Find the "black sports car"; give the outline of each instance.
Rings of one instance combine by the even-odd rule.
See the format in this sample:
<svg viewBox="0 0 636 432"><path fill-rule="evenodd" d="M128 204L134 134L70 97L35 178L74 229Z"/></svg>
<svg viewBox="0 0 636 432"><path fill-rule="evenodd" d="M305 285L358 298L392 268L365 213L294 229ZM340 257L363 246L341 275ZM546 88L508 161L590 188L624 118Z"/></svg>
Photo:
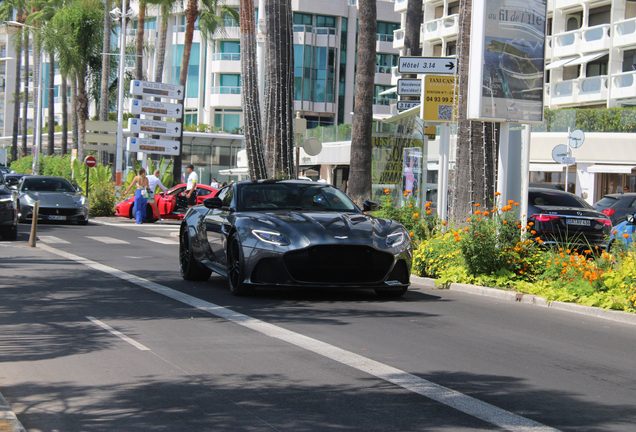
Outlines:
<svg viewBox="0 0 636 432"><path fill-rule="evenodd" d="M410 283L412 254L409 234L402 225L392 220L373 217L360 210L344 193L332 186L324 183L290 180L262 180L233 183L220 190L216 197L205 199L202 205L192 207L185 216L180 229L180 266L182 277L187 280L207 280L213 271L228 278L230 291L235 295L248 295L257 287L329 287L374 289L380 297L399 297L405 293ZM377 204L367 201L364 205L365 211L373 209Z"/></svg>
<svg viewBox="0 0 636 432"><path fill-rule="evenodd" d="M11 190L5 182L2 173L0 173L0 234L4 240L15 240L17 237L18 218L17 203L17 193Z"/></svg>

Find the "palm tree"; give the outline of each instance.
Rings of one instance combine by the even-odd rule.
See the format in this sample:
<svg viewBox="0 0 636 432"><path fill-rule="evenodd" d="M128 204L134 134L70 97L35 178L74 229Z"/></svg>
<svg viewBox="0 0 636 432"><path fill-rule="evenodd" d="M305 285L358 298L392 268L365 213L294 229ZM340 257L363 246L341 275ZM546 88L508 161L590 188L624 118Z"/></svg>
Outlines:
<svg viewBox="0 0 636 432"><path fill-rule="evenodd" d="M291 0L266 0L265 6L266 10L266 56L268 60L265 65L267 86L265 92L265 122L264 139L267 152L267 163L271 178L290 178L294 175L293 144L293 78L294 74L292 13Z"/></svg>
<svg viewBox="0 0 636 432"><path fill-rule="evenodd" d="M376 0L358 0L359 9L358 20L359 26L357 60L351 150L350 171L348 189L350 197L360 205L365 200L371 196L372 146L372 132L373 114L372 110L374 87L376 56L377 16L377 9Z"/></svg>
<svg viewBox="0 0 636 432"><path fill-rule="evenodd" d="M225 14L231 15L235 20L239 19L237 12L221 2L220 0L188 0L187 6L185 12L186 19L185 40L179 79L179 84L185 87L187 78L193 38L196 20L199 19L199 27L202 34L206 40L210 40L216 31L223 28L223 19L220 17ZM180 182L182 167L182 158L181 153L174 158L173 176L174 175L175 182ZM183 129L184 116L180 118L181 128L181 136L180 141L183 142ZM199 11L199 1L200 1L203 10ZM221 14L216 13L220 9Z"/></svg>
<svg viewBox="0 0 636 432"><path fill-rule="evenodd" d="M27 117L29 98L29 78L30 73L29 62L29 29L25 28L23 31L24 42L23 46L24 54L24 84L23 95L22 118L22 122L21 129L22 133L21 148L21 152L22 156L26 156L28 151L27 146L27 125L28 127Z"/></svg>
<svg viewBox="0 0 636 432"><path fill-rule="evenodd" d="M63 155L67 154L68 146L68 99L67 95L68 91L67 78L66 74L61 73L61 84L60 89L62 105L62 122L61 153Z"/></svg>
<svg viewBox="0 0 636 432"><path fill-rule="evenodd" d="M108 121L109 106L110 62L110 55L108 55L111 51L111 43L112 21L110 16L111 2L110 0L104 0L104 26L102 50L103 53L102 60L100 98L99 117L101 121ZM104 166L107 162L107 152L100 152L100 161Z"/></svg>
<svg viewBox="0 0 636 432"><path fill-rule="evenodd" d="M248 159L250 178L255 179L267 179L267 171L263 151L262 128L256 60L256 27L254 11L254 0L241 0L240 6L241 54L242 96L242 101L244 116L244 130L246 151Z"/></svg>

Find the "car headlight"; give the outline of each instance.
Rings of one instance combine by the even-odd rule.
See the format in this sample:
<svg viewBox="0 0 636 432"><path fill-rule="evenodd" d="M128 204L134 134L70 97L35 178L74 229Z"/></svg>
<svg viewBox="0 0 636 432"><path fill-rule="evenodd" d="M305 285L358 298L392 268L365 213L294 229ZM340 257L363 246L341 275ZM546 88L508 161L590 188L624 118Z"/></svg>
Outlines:
<svg viewBox="0 0 636 432"><path fill-rule="evenodd" d="M29 195L25 195L24 197L27 204L30 205L34 205L34 204L36 200L34 199Z"/></svg>
<svg viewBox="0 0 636 432"><path fill-rule="evenodd" d="M392 248L395 247L399 246L406 242L407 238L407 237L406 233L402 231L398 231L388 235L386 239L386 242L387 246Z"/></svg>
<svg viewBox="0 0 636 432"><path fill-rule="evenodd" d="M2 197L4 198L0 198L0 209L9 209L13 207L13 198L11 197Z"/></svg>
<svg viewBox="0 0 636 432"><path fill-rule="evenodd" d="M291 244L290 240L286 237L278 232L262 230L252 230L252 233L260 240L264 242L280 246L287 246Z"/></svg>
<svg viewBox="0 0 636 432"><path fill-rule="evenodd" d="M88 200L84 196L80 196L79 200L75 202L76 206L83 206L87 204Z"/></svg>

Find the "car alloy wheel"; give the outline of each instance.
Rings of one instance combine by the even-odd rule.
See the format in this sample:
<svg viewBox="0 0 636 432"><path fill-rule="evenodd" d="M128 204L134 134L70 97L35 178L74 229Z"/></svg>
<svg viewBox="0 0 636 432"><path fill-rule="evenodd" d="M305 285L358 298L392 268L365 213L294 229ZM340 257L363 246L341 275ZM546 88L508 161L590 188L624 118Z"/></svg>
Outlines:
<svg viewBox="0 0 636 432"><path fill-rule="evenodd" d="M229 288L232 294L238 296L243 296L251 294L253 292L253 288L244 283L245 275L244 277L243 254L239 239L238 234L234 233L231 238L227 252L228 276Z"/></svg>
<svg viewBox="0 0 636 432"><path fill-rule="evenodd" d="M211 270L197 263L193 253L189 235L187 228L182 228L180 237L179 260L181 277L185 280L194 281L204 281L208 280L212 272Z"/></svg>

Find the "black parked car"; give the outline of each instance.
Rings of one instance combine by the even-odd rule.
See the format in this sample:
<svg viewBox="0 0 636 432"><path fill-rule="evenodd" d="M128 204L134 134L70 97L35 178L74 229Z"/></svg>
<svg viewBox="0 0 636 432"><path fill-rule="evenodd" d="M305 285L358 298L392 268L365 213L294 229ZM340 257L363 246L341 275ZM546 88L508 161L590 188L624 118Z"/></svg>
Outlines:
<svg viewBox="0 0 636 432"><path fill-rule="evenodd" d="M228 277L230 291L236 295L247 295L257 287L325 287L374 289L380 297L398 297L404 294L409 286L412 255L409 234L402 225L392 220L376 218L364 213L343 192L325 183L291 180L264 180L233 183L220 190L217 195L190 209L181 224L179 261L182 277L187 280L208 280L212 271ZM369 210L378 205L367 201L364 209Z"/></svg>
<svg viewBox="0 0 636 432"><path fill-rule="evenodd" d="M23 174L9 173L11 174L6 174L4 175L5 181L9 188L10 187L15 187L17 188L20 182L23 177L30 176L30 174Z"/></svg>
<svg viewBox="0 0 636 432"><path fill-rule="evenodd" d="M532 230L536 231L535 237L540 237L546 245L561 245L576 248L585 248L597 246L604 249L606 247L611 230L612 224L608 216L594 209L591 205L581 198L571 193L553 189L529 188L528 217L528 222L533 222Z"/></svg>
<svg viewBox="0 0 636 432"><path fill-rule="evenodd" d="M0 173L0 234L4 240L15 240L17 237L18 215L16 193L9 188L5 181L2 173Z"/></svg>
<svg viewBox="0 0 636 432"><path fill-rule="evenodd" d="M599 211L610 217L611 221L614 226L626 220L627 215L631 215L636 213L636 193L620 193L616 194L610 194L606 195L592 206Z"/></svg>

